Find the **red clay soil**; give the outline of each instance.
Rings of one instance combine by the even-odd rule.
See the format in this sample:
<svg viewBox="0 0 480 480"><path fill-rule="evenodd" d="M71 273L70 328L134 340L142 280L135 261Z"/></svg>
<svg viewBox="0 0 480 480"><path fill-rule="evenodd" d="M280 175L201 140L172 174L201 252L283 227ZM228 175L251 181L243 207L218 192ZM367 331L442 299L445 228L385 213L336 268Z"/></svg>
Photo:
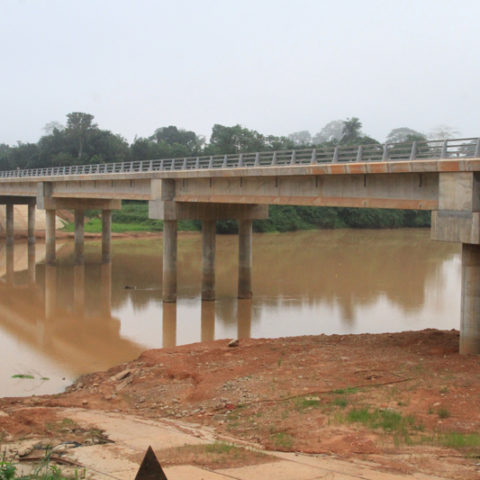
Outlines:
<svg viewBox="0 0 480 480"><path fill-rule="evenodd" d="M238 346L231 348L225 340L143 352L138 359L103 372L83 376L62 395L0 400L0 407L11 415L0 419L0 429L13 438L30 430L31 434L45 434L41 419L29 410L29 420L14 415L25 407L78 407L120 411L150 418L178 418L215 427L219 434L261 445L267 449L334 455L345 458L356 457L372 460L396 471L432 473L449 478L479 479L480 432L480 356L458 354L458 331L426 330L391 334L327 335L272 339L240 340Z"/></svg>

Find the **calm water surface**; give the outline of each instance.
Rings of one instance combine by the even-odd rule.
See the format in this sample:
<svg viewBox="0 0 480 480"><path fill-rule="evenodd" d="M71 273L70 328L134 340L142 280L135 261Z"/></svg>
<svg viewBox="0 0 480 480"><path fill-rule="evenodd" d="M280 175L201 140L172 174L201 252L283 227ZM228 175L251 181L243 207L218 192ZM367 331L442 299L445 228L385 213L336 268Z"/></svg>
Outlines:
<svg viewBox="0 0 480 480"><path fill-rule="evenodd" d="M460 258L458 245L429 240L429 230L350 230L314 231L279 234L259 234L254 236L253 282L254 298L250 301L236 300L237 254L237 236L217 236L217 301L200 302L201 260L201 241L199 233L180 236L178 259L178 303L161 305L162 246L160 238L114 239L112 265L100 265L100 242L86 242L86 267L73 266L73 241L58 244L58 266L46 267L43 262L44 244L38 243L35 248L35 265L25 243L16 243L13 256L4 247L0 252L0 395L26 395L59 392L81 374L106 368L134 358L146 349L224 338L249 337L275 337L312 334L383 332L424 329L430 327L443 329L458 328L460 309ZM34 379L13 379L14 374L30 374Z"/></svg>

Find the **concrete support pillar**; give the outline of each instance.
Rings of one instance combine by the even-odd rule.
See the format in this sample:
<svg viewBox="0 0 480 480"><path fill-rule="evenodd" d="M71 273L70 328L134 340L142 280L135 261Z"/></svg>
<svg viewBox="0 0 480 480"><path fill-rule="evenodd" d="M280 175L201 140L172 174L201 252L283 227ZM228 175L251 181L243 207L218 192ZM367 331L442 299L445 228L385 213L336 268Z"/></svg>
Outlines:
<svg viewBox="0 0 480 480"><path fill-rule="evenodd" d="M216 221L212 220L203 220L202 223L202 300L209 301L215 299L215 251L216 229Z"/></svg>
<svg viewBox="0 0 480 480"><path fill-rule="evenodd" d="M56 305L56 267L53 265L48 265L48 263L45 267L45 319L49 320L53 319L55 315Z"/></svg>
<svg viewBox="0 0 480 480"><path fill-rule="evenodd" d="M27 230L28 242L29 245L33 245L35 242L35 220L36 208L36 204L32 202L28 204L28 226Z"/></svg>
<svg viewBox="0 0 480 480"><path fill-rule="evenodd" d="M102 263L109 263L111 260L111 235L112 215L112 211L104 209L102 212Z"/></svg>
<svg viewBox="0 0 480 480"><path fill-rule="evenodd" d="M176 334L177 328L176 307L176 303L166 303L164 302L162 307L163 317L162 327L163 345L164 348L172 347L176 347Z"/></svg>
<svg viewBox="0 0 480 480"><path fill-rule="evenodd" d="M45 235L46 249L46 261L47 265L54 265L56 260L56 241L55 237L56 231L55 226L56 214L56 210L46 210L46 231Z"/></svg>
<svg viewBox="0 0 480 480"><path fill-rule="evenodd" d="M7 203L6 206L6 245L9 246L13 246L14 242L14 207L13 203Z"/></svg>
<svg viewBox="0 0 480 480"><path fill-rule="evenodd" d="M251 338L251 331L252 309L252 303L251 299L239 299L237 306L237 339L246 339Z"/></svg>
<svg viewBox="0 0 480 480"><path fill-rule="evenodd" d="M80 265L84 263L84 211L79 209L75 209L74 213L75 233L75 244L74 261L75 265Z"/></svg>
<svg viewBox="0 0 480 480"><path fill-rule="evenodd" d="M162 285L163 297L163 302L176 302L177 292L177 241L177 222L170 220L164 220L163 237L163 281Z"/></svg>
<svg viewBox="0 0 480 480"><path fill-rule="evenodd" d="M73 272L74 276L73 287L73 300L74 312L78 315L83 316L85 307L85 267L83 263L75 264Z"/></svg>
<svg viewBox="0 0 480 480"><path fill-rule="evenodd" d="M12 245L7 245L5 250L6 260L6 283L13 286L14 282L14 246Z"/></svg>
<svg viewBox="0 0 480 480"><path fill-rule="evenodd" d="M480 245L466 244L462 244L462 279L461 302L460 348L460 354L480 354Z"/></svg>
<svg viewBox="0 0 480 480"><path fill-rule="evenodd" d="M29 242L28 247L28 279L30 284L33 285L36 283L36 249L35 244Z"/></svg>
<svg viewBox="0 0 480 480"><path fill-rule="evenodd" d="M214 341L215 323L215 303L210 301L201 301L201 342Z"/></svg>
<svg viewBox="0 0 480 480"><path fill-rule="evenodd" d="M238 220L239 234L239 260L238 283L238 298L243 299L247 299L252 297L252 285L251 281L252 271L252 220Z"/></svg>

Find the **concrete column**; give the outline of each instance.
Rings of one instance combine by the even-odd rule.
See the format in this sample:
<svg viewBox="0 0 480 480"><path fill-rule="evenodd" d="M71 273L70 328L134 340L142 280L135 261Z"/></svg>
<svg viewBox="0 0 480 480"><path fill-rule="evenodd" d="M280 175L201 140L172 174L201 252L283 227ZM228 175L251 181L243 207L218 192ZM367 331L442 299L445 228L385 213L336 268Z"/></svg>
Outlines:
<svg viewBox="0 0 480 480"><path fill-rule="evenodd" d="M102 263L109 263L111 260L111 235L112 215L112 211L103 209L102 212Z"/></svg>
<svg viewBox="0 0 480 480"><path fill-rule="evenodd" d="M238 298L243 299L251 298L252 294L251 276L252 274L252 220L238 220L239 234L239 260L238 283Z"/></svg>
<svg viewBox="0 0 480 480"><path fill-rule="evenodd" d="M460 354L480 354L480 245L466 244L462 244L462 280L461 303L460 347Z"/></svg>
<svg viewBox="0 0 480 480"><path fill-rule="evenodd" d="M239 299L237 306L237 338L242 339L251 338L251 330L252 308L252 303L251 299Z"/></svg>
<svg viewBox="0 0 480 480"><path fill-rule="evenodd" d="M214 341L215 323L215 303L210 301L201 301L201 342Z"/></svg>
<svg viewBox="0 0 480 480"><path fill-rule="evenodd" d="M12 245L8 245L8 243L5 249L6 261L6 282L9 286L14 284L14 246Z"/></svg>
<svg viewBox="0 0 480 480"><path fill-rule="evenodd" d="M28 244L32 246L35 242L35 220L36 208L36 204L32 202L28 204Z"/></svg>
<svg viewBox="0 0 480 480"><path fill-rule="evenodd" d="M6 245L9 246L13 246L14 242L14 207L13 203L7 203L6 206Z"/></svg>
<svg viewBox="0 0 480 480"><path fill-rule="evenodd" d="M163 317L162 327L163 345L164 348L176 346L176 332L177 328L176 307L176 303L166 303L164 302L162 307Z"/></svg>
<svg viewBox="0 0 480 480"><path fill-rule="evenodd" d="M102 313L107 316L111 318L111 301L112 295L111 291L112 281L112 276L111 263L103 263L101 266L101 295Z"/></svg>
<svg viewBox="0 0 480 480"><path fill-rule="evenodd" d="M163 235L163 284L162 282L163 298L163 302L176 302L177 292L177 270L176 266L177 260L177 222L169 220L164 222Z"/></svg>
<svg viewBox="0 0 480 480"><path fill-rule="evenodd" d="M29 283L33 286L36 282L36 249L35 244L29 242L28 247L28 275Z"/></svg>
<svg viewBox="0 0 480 480"><path fill-rule="evenodd" d="M75 264L73 271L74 278L73 285L73 300L74 312L78 315L83 316L85 307L85 267L83 263Z"/></svg>
<svg viewBox="0 0 480 480"><path fill-rule="evenodd" d="M56 214L56 210L46 210L46 230L45 234L46 234L45 240L46 244L46 261L47 265L54 265L56 260L56 247L55 243L56 241L55 237L56 231L55 226Z"/></svg>
<svg viewBox="0 0 480 480"><path fill-rule="evenodd" d="M75 233L75 246L74 261L75 265L80 265L84 263L84 211L79 209L75 209L74 213Z"/></svg>
<svg viewBox="0 0 480 480"><path fill-rule="evenodd" d="M49 320L53 319L55 315L56 305L56 267L53 265L48 265L48 263L45 267L45 319Z"/></svg>
<svg viewBox="0 0 480 480"><path fill-rule="evenodd" d="M202 300L215 300L215 251L216 229L216 221L212 220L203 220L202 223Z"/></svg>

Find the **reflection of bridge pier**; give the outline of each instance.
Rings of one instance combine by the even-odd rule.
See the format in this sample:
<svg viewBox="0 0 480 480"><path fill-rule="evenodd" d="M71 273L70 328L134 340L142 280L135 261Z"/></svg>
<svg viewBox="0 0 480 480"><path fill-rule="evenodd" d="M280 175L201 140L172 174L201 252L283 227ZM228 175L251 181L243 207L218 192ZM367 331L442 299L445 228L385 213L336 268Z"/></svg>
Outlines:
<svg viewBox="0 0 480 480"><path fill-rule="evenodd" d="M211 341L215 339L215 302L209 301L201 301L201 342Z"/></svg>

